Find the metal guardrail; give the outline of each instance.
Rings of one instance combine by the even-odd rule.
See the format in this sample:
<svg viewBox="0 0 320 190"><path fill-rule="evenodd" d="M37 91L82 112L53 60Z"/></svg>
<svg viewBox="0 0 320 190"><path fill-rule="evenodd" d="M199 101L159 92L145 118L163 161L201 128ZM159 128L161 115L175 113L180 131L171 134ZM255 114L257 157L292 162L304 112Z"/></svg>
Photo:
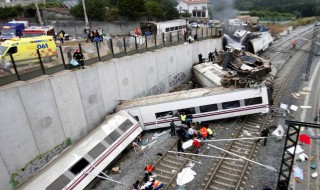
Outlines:
<svg viewBox="0 0 320 190"><path fill-rule="evenodd" d="M99 62L134 54L141 53L188 42L188 36L184 34L183 30L167 33L162 33L161 35L139 36L132 36L109 38L103 39L103 42L94 42L82 40L79 42L66 41L66 43L57 44L57 48L56 51L52 50L53 54L46 54L42 53L37 50L34 52L27 52L27 53L37 55L36 58L25 60L14 60L14 56L10 56L11 60L11 65L6 67L3 63L0 63L0 86L17 81L24 81L43 75L49 75L67 69L74 69L76 68L69 64L76 49L79 49L83 54L85 58L84 65L90 65ZM210 38L221 36L221 29L217 27L215 28L195 28L188 32L191 35L197 35L197 40L204 40Z"/></svg>

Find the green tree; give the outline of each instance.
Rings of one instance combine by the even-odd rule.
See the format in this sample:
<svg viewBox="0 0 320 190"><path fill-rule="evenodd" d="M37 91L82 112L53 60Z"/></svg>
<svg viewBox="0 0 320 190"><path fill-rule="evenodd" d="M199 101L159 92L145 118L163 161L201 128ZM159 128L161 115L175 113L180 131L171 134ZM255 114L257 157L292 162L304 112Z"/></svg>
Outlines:
<svg viewBox="0 0 320 190"><path fill-rule="evenodd" d="M103 21L106 16L106 2L103 0L85 0L86 11L88 18L94 20L98 20ZM80 3L71 9L70 12L73 16L81 18L84 18L84 15L83 6L81 2Z"/></svg>
<svg viewBox="0 0 320 190"><path fill-rule="evenodd" d="M127 16L129 19L134 20L142 16L145 12L145 4L144 0L118 0L117 7L119 11L120 15L125 16Z"/></svg>
<svg viewBox="0 0 320 190"><path fill-rule="evenodd" d="M146 14L148 18L148 22L151 18L162 18L164 15L164 11L160 4L159 3L154 1L155 0L147 0L145 3L145 8Z"/></svg>
<svg viewBox="0 0 320 190"><path fill-rule="evenodd" d="M176 0L154 0L157 2L161 5L164 11L164 16L160 19L165 20L170 20L179 18L179 13L176 7L177 7L178 4Z"/></svg>

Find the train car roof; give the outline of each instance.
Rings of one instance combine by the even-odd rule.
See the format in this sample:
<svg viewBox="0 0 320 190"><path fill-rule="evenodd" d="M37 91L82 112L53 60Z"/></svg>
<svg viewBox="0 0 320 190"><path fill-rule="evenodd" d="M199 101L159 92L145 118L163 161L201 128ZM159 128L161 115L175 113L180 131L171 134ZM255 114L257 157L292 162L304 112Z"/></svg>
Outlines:
<svg viewBox="0 0 320 190"><path fill-rule="evenodd" d="M51 178L59 177L66 170L66 168L70 167L75 163L82 157L87 154L86 150L94 147L99 142L104 138L102 133L107 133L105 129L114 129L118 127L125 119L129 117L133 123L138 122L132 118L129 114L124 111L121 111L114 114L112 114L106 117L101 124L100 124L87 135L77 142L65 150L59 155L53 159L36 173L33 177L26 181L21 184L17 189L24 189L31 184L43 179L47 180L46 176L47 172L53 171L53 170L57 171L57 174L51 173ZM113 130L107 131L111 133ZM82 152L83 155L80 155L80 152Z"/></svg>
<svg viewBox="0 0 320 190"><path fill-rule="evenodd" d="M232 87L228 88L222 87L213 87L215 88L205 87L207 88L202 88L194 89L183 91L168 93L163 94L144 97L140 98L136 98L131 100L125 101L117 106L116 110L124 110L124 109L136 107L141 106L145 106L162 103L166 103L174 101L189 99L203 97L215 95L224 94L232 92L236 92L253 90L255 89L249 88L242 88ZM266 87L263 83L261 87Z"/></svg>

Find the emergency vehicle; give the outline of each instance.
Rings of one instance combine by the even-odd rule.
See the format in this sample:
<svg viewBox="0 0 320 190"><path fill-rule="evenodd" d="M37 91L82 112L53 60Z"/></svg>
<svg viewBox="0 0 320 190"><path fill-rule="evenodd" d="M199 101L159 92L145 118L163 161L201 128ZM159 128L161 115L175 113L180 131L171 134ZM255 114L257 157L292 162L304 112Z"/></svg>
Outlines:
<svg viewBox="0 0 320 190"><path fill-rule="evenodd" d="M13 38L9 40L7 40L0 45L0 60L4 55L6 60L12 60L10 59L10 55L11 53L16 64L17 65L22 64L26 62L39 62L38 58L37 49L40 51L40 54L42 58L43 62L51 62L52 59L57 58L57 50L55 42L52 36L38 36L40 37L24 38Z"/></svg>
<svg viewBox="0 0 320 190"><path fill-rule="evenodd" d="M28 28L24 30L23 31L23 36L26 37L33 37L45 35L50 36L54 36L55 34L54 27L50 26L33 26Z"/></svg>

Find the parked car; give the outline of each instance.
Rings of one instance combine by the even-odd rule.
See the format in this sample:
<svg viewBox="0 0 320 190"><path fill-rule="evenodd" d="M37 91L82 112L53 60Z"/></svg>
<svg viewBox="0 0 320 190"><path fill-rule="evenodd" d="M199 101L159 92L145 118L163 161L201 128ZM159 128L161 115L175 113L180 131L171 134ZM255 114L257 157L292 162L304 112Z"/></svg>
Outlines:
<svg viewBox="0 0 320 190"><path fill-rule="evenodd" d="M196 28L201 27L197 24L199 23L193 22L195 23L191 23L190 26L192 28Z"/></svg>

